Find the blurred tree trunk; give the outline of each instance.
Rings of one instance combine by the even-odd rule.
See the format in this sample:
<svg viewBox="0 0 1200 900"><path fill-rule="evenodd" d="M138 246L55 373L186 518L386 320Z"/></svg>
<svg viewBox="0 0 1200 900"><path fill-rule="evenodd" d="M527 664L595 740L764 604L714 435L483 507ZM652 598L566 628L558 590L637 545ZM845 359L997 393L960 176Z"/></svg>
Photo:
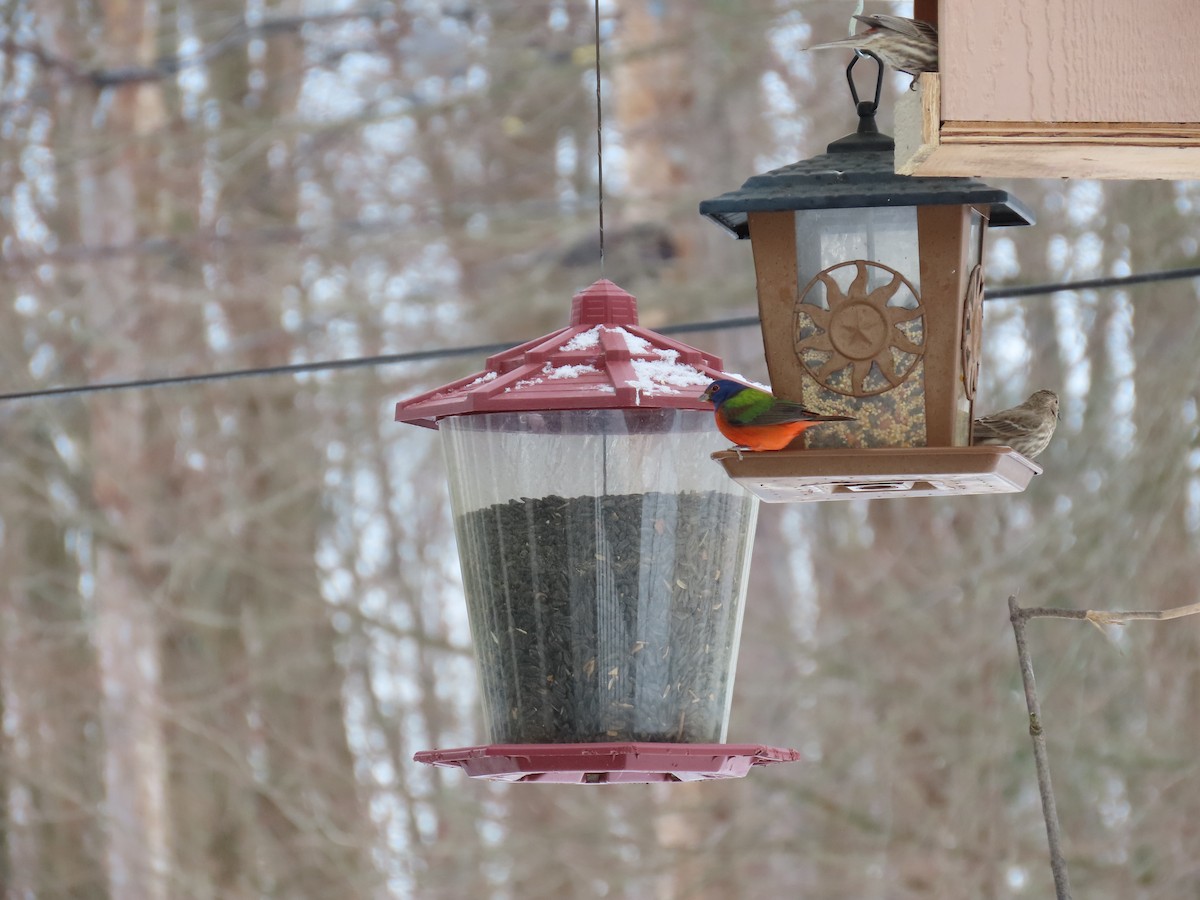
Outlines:
<svg viewBox="0 0 1200 900"><path fill-rule="evenodd" d="M463 775L438 768L421 774L432 783L428 798L435 821L433 842L421 841L423 897L453 899L460 896L486 896L489 888L484 866L490 852L481 838L482 822L487 816L481 785L463 782ZM452 736L464 728L450 698L453 685L442 659L449 639L444 593L427 590L427 582L402 596L414 636L411 645L413 678L420 687L417 703L410 713L420 724L419 733L428 746L413 746L414 730L404 725L407 716L397 715L390 724L406 746L403 761L406 765L414 751L455 746ZM408 516L400 516L394 503L389 503L385 515L393 540L390 551L389 584L404 585L402 555L407 555L423 573L437 570L436 558L444 549L430 544L426 536L437 533L440 516L434 509L411 510ZM376 441L366 462L393 498L404 491L388 470L384 444ZM471 743L483 743L486 735L480 734ZM441 873L437 878L428 878L430 872Z"/></svg>
<svg viewBox="0 0 1200 900"><path fill-rule="evenodd" d="M259 383L257 389L243 393L226 406L237 425L227 449L245 517L238 529L243 562L227 573L225 609L240 618L242 648L230 641L229 653L241 664L245 653L248 706L245 719L255 765L258 887L289 897L369 896L378 882L369 854L371 832L347 741L343 703L344 673L337 657L339 644L314 563L323 516L320 497L324 470L321 452L309 438L312 398L292 381L281 379ZM237 166L224 165L218 209L240 230L297 224L299 184L292 163L294 148L288 139L244 134L246 110L254 110L255 121L274 123L296 116L304 48L299 34L282 34L266 41L260 63L253 64L246 53L226 53L210 68L213 90L233 139L222 146L237 148ZM221 261L215 292L232 335L274 337L249 343L244 364L267 367L291 361L291 343L280 327L282 288L299 280L300 256L294 252L277 253L269 262L253 247L231 247ZM219 845L226 856L242 853L234 830ZM298 4L269 5L270 17L299 14ZM241 5L230 0L229 16L241 15Z"/></svg>
<svg viewBox="0 0 1200 900"><path fill-rule="evenodd" d="M1131 462L1134 481L1128 507L1142 520L1141 533L1129 535L1129 554L1138 560L1139 577L1131 579L1132 608L1163 607L1194 602L1200 591L1200 564L1194 525L1189 525L1189 507L1194 505L1185 486L1194 477L1199 369L1196 348L1200 340L1200 317L1194 281L1172 281L1136 292L1133 302L1133 331L1136 443ZM1153 717L1146 734L1148 745L1175 740L1194 746L1200 735L1194 712L1200 704L1200 672L1194 665L1180 666L1178 661L1199 659L1200 644L1195 627L1165 625L1148 635L1147 674L1157 685L1152 702ZM1194 243L1196 230L1193 220L1178 213L1178 186L1165 181L1140 185L1134 199L1124 199L1133 186L1123 183L1115 188L1118 209L1143 208L1143 224L1129 233L1129 266L1134 273L1178 266L1189 236ZM1174 895L1190 895L1200 889L1194 868L1185 863L1186 849L1200 841L1200 829L1193 816L1172 808L1162 810L1167 841L1157 846L1133 828L1122 843L1138 864L1120 878L1131 897L1141 884L1159 884ZM1120 774L1135 802L1157 797L1162 790L1162 776L1134 768Z"/></svg>
<svg viewBox="0 0 1200 900"><path fill-rule="evenodd" d="M158 638L163 700L168 713L164 723L173 877L196 900L255 896L269 881L263 865L263 840L256 828L254 753L249 724L255 714L249 698L247 650L242 632L243 614L231 589L231 570L253 567L236 537L221 534L221 525L231 520L227 490L215 490L209 479L223 475L222 456L219 416L206 407L221 396L203 390L169 398L179 409L179 419L194 416L203 426L199 438L179 430L163 438L161 479L166 492L160 506L175 515L162 525L177 537L168 570L162 576ZM155 179L144 181L154 212L153 231L167 238L186 238L203 224L205 156L201 122L185 113L185 100L175 79L160 81L167 118L155 139ZM156 333L158 349L178 345L177 371L213 369L222 364L196 336L205 334L204 307L208 296L203 267L215 264L203 244L190 251L177 250L153 267L155 306L170 312ZM157 57L170 57L178 51L178 33L169 26L160 33ZM173 24L186 10L174 0L160 4L162 20ZM206 461L207 472L178 464L190 456ZM228 21L236 21L245 10L235 6ZM219 146L225 146L220 128L214 129Z"/></svg>
<svg viewBox="0 0 1200 900"><path fill-rule="evenodd" d="M156 590L163 571L156 551L163 533L160 515L167 512L164 462L170 459L169 444L163 444L161 413L145 394L126 394L90 405L91 492L102 525L96 534L94 554L95 640L105 696L100 708L106 746L105 767L109 877L113 895L165 899L169 833L165 804L165 757L160 721L159 661L156 649ZM155 222L155 164L149 138L164 122L161 86L148 82L110 88L101 111L91 104L87 85L78 85L72 130L76 136L91 132L106 153L76 160L71 194L79 198L77 239L94 247L131 242ZM163 310L150 301L146 272L135 259L109 260L82 283L90 329L108 339L92 350L88 377L99 382L130 375L126 361L141 341L155 341ZM99 65L106 67L149 64L156 54L157 8L142 0L131 0L98 9ZM70 47L69 60L88 57L83 44ZM63 159L73 159L69 148L63 146Z"/></svg>
<svg viewBox="0 0 1200 900"><path fill-rule="evenodd" d="M8 453L2 476L5 522L20 522L3 545L5 584L0 600L4 610L0 679L5 699L6 731L16 739L3 741L4 804L6 811L4 858L0 859L0 880L12 895L100 897L108 896L104 833L98 814L104 801L103 746L97 713L101 703L96 655L88 634L88 617L79 589L79 569L72 548L81 533L69 534L56 513L54 500L40 489L56 480L74 481L57 458L47 430L27 415L10 418L6 427Z"/></svg>
<svg viewBox="0 0 1200 900"><path fill-rule="evenodd" d="M623 135L629 181L623 208L632 221L664 220L693 173L687 168L696 161L681 149L692 116L695 97L694 74L688 65L692 37L687 26L697 11L688 3L665 4L643 0L624 0L619 4L621 64L611 67L617 130Z"/></svg>
<svg viewBox="0 0 1200 900"><path fill-rule="evenodd" d="M697 198L692 184L714 185L716 191L731 190L755 172L756 158L769 138L762 116L761 81L778 63L772 58L768 32L773 10L765 2L740 3L736 11L700 2L663 4L652 0L619 0L616 11L617 37L601 64L612 91L606 101L607 127L620 135L625 157L620 173L608 169L608 177L621 176L626 185L619 194L609 188L609 253L632 254L614 242L631 223L650 223L662 232L644 231L638 256L646 267L657 263L655 241L667 241L672 274L688 268L720 275L711 248L713 241L729 239L695 213Z"/></svg>
<svg viewBox="0 0 1200 900"><path fill-rule="evenodd" d="M1051 283L1072 275L1074 262L1068 258L1068 268L1053 266L1049 257L1047 235L1072 230L1063 211L1067 203L1065 187L1060 183L1034 183L1023 190L1019 182L1016 193L1027 202L1034 202L1032 185L1042 186L1039 208L1053 210L1047 214L1039 216L1040 222L1032 227L991 231L985 241L985 249L1000 236L1012 237L1019 250L1021 284ZM1067 369L1060 344L1061 338L1054 309L1055 295L1042 295L1016 301L1004 301L1005 305L1016 302L1024 317L1029 357L1028 385L1032 386L1026 393L1045 387L1059 392L1063 390ZM1005 407L1006 403L977 406L977 414L983 414ZM1023 399L1014 395L1007 402L1015 403Z"/></svg>
<svg viewBox="0 0 1200 900"><path fill-rule="evenodd" d="M101 898L109 896L108 839L103 819L106 757L101 722L101 688L96 649L90 634L96 613L79 562L92 544L86 485L80 471L86 457L86 418L80 405L68 402L51 414L26 404L2 412L6 452L0 471L0 519L4 524L0 555L6 577L0 593L0 849L0 879L7 896L65 896ZM32 329L13 304L5 303L0 318L0 357L11 384L27 381L37 355L55 359L61 376L74 381L83 378L78 355L71 356L63 325L40 320ZM7 136L13 145L49 153L65 167L75 158L69 138L79 103L88 102L75 91L68 91L66 108L33 128L34 116L12 116ZM43 211L50 228L78 235L78 198L65 191L54 209ZM5 97L18 103L29 98L16 73L14 55L6 53L1 80ZM0 185L31 187L32 176L8 153L0 167ZM52 47L60 37L61 11L47 3L37 34ZM5 282L15 294L38 295L39 280L14 271ZM0 243L9 247L21 244L23 221L4 215ZM42 271L41 282L71 288L76 283L60 271ZM14 28L17 10L5 9L5 27Z"/></svg>

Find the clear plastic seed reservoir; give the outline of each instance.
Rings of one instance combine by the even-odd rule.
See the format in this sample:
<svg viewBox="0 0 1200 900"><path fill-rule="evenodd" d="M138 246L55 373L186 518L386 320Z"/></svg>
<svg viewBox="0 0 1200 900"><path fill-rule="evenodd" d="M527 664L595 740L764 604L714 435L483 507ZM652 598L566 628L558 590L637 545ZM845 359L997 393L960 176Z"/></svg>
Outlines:
<svg viewBox="0 0 1200 900"><path fill-rule="evenodd" d="M713 429L710 412L654 408L497 413L456 417L441 423L465 587L490 741L508 743L616 741L720 742L725 739L757 500L730 480L708 456L727 444Z"/></svg>

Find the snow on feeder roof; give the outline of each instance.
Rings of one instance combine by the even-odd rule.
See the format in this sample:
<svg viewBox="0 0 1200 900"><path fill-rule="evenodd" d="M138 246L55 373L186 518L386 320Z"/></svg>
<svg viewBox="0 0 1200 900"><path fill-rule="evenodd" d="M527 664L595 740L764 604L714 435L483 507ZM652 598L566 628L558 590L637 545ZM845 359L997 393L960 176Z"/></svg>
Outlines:
<svg viewBox="0 0 1200 900"><path fill-rule="evenodd" d="M713 379L727 377L720 358L639 326L635 297L604 278L574 296L569 326L488 357L485 370L397 404L396 420L435 428L438 418L474 413L562 409L612 409L635 408L711 409L699 396Z"/></svg>

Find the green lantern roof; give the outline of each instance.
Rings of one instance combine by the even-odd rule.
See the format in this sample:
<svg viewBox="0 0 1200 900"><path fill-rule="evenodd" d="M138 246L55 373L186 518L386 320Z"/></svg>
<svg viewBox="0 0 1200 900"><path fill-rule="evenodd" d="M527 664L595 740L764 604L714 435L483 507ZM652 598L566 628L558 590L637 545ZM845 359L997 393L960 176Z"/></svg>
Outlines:
<svg viewBox="0 0 1200 900"><path fill-rule="evenodd" d="M977 205L990 207L990 226L1031 225L1036 220L1031 210L1006 191L971 178L906 176L894 173L894 141L883 134L856 133L829 144L826 153L748 178L741 188L701 202L698 211L743 240L749 236L747 213L815 209L934 205Z"/></svg>

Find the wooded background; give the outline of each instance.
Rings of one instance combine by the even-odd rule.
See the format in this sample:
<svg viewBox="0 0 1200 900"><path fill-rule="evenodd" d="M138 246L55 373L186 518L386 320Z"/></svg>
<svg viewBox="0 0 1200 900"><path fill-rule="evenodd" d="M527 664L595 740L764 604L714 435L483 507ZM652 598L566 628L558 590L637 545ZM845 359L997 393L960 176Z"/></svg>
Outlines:
<svg viewBox="0 0 1200 900"><path fill-rule="evenodd" d="M1200 309L1195 281L988 303L979 411L1011 405L1039 387L1060 391L1064 415L1040 476L1023 495L762 507L729 739L798 747L806 760L727 783L587 789L483 784L411 763L413 751L483 741L443 466L435 433L392 423L393 402L482 367L482 357L0 404L0 885L19 898L737 898L1039 898L1051 895L1046 846L1006 599L1075 608L1162 608L1198 600ZM382 4L259 0L13 0L0 6L0 390L18 390L527 339L565 325L571 293L598 278L591 3L574 0L400 0ZM806 55L800 47L845 33L850 2L603 0L607 276L637 295L649 327L750 313L755 307L750 251L698 216L696 204L763 170L814 154L856 125L838 52ZM1200 894L1200 621L1186 619L1104 633L1081 622L1029 623L1069 864L1081 898L1185 898ZM1038 212L1037 227L991 234L987 266L991 287L1154 270L1193 262L1200 242L1196 183L1047 181L1006 184ZM747 376L765 377L757 331L682 334ZM887 131L902 77L888 78L881 123ZM868 3L868 11L910 13L908 4Z"/></svg>

